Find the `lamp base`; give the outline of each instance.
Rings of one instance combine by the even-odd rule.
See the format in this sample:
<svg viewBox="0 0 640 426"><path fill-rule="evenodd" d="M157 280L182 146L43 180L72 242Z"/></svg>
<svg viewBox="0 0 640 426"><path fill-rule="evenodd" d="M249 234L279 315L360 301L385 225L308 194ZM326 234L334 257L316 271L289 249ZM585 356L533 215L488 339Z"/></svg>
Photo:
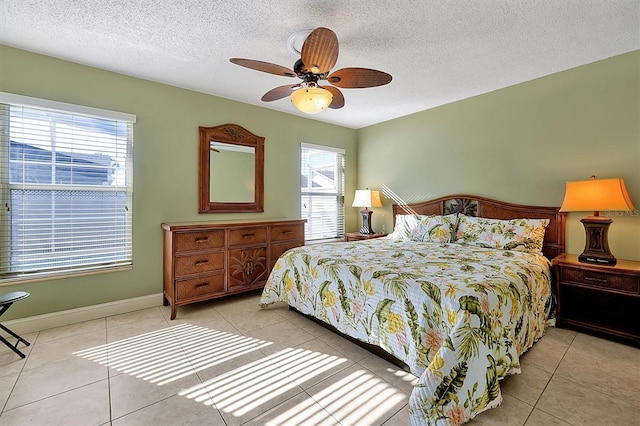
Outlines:
<svg viewBox="0 0 640 426"><path fill-rule="evenodd" d="M580 262L614 266L617 262L616 258L611 253L608 244L608 228L613 221L611 218L596 216L590 216L582 219L586 234L585 250L577 257Z"/></svg>
<svg viewBox="0 0 640 426"><path fill-rule="evenodd" d="M360 234L364 234L368 235L371 234L375 234L375 233L372 228L371 223L371 218L373 211L366 208L362 210L361 209L362 221L362 227L359 232Z"/></svg>

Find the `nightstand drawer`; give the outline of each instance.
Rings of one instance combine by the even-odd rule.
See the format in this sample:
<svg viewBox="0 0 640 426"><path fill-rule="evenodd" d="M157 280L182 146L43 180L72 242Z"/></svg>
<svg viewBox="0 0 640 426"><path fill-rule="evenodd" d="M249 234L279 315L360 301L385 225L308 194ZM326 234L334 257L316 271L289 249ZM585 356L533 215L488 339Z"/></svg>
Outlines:
<svg viewBox="0 0 640 426"><path fill-rule="evenodd" d="M640 293L640 277L636 277L606 273L602 273L593 271L568 268L561 268L560 280L583 284L591 286L615 289L636 294Z"/></svg>

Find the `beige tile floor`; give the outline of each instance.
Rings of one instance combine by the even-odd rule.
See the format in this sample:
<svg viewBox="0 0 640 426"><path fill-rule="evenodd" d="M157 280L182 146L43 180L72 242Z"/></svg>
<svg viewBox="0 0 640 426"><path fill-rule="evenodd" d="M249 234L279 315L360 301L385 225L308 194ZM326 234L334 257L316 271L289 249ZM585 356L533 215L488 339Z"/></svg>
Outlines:
<svg viewBox="0 0 640 426"><path fill-rule="evenodd" d="M25 336L33 344L23 350L28 355L23 361L4 346L0 349L0 425L383 425L409 425L407 403L415 378L389 363L282 306L262 311L258 306L259 293L179 307L177 320L168 321L169 308L158 307L47 330ZM551 329L522 359L522 374L508 377L502 383L504 401L500 407L478 415L469 425L576 425L640 425L640 349L563 329Z"/></svg>

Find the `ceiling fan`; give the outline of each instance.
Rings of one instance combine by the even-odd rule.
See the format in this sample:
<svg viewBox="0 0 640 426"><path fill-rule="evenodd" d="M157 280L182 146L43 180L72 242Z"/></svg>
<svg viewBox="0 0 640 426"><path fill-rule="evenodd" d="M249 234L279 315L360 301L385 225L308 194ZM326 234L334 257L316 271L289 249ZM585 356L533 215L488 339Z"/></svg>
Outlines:
<svg viewBox="0 0 640 426"><path fill-rule="evenodd" d="M339 49L337 36L331 29L320 27L312 31L305 40L300 51L301 58L296 61L292 69L272 63L255 60L239 58L230 58L231 63L259 71L287 77L297 77L303 81L299 84L279 86L269 91L262 96L261 100L268 103L291 95L291 100L299 110L309 113L317 113L327 108L338 109L343 107L345 103L343 94L338 88L348 89L353 88L366 88L380 86L390 83L393 78L390 74L372 69L355 67L343 68L331 73L331 69L337 62ZM326 81L331 85L323 86L319 85L319 81Z"/></svg>

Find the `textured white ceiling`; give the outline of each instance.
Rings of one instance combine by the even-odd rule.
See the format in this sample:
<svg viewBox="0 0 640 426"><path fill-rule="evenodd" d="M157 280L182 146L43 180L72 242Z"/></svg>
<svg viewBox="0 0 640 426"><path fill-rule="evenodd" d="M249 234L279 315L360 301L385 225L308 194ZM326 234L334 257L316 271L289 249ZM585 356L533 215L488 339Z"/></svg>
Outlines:
<svg viewBox="0 0 640 426"><path fill-rule="evenodd" d="M0 43L7 45L133 76L194 90L356 129L487 92L634 50L640 49L640 0L420 0L404 1L360 0L159 0L1 0L0 5ZM287 39L295 32L322 26L335 30L340 43L340 56L333 70L352 66L372 68L390 73L394 80L387 86L365 89L344 89L345 107L310 116L298 112L287 98L268 103L260 102L261 95L276 86L294 84L300 80L253 71L230 63L230 57L250 58L292 67L297 57L287 46Z"/></svg>

